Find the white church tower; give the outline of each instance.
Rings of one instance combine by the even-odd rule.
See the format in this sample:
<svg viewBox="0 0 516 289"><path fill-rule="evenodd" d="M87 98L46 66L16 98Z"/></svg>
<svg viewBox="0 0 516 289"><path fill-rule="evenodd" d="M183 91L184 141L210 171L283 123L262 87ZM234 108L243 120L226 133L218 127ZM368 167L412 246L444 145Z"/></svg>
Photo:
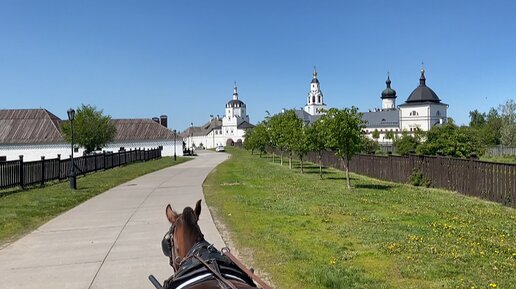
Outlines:
<svg viewBox="0 0 516 289"><path fill-rule="evenodd" d="M324 110L326 109L326 105L324 104L322 91L320 89L320 84L317 78L317 73L315 65L314 67L313 78L310 85L310 91L307 98L307 103L304 108L304 111L311 115L320 115L324 114Z"/></svg>
<svg viewBox="0 0 516 289"><path fill-rule="evenodd" d="M391 88L391 82L389 73L388 72L388 77L386 81L386 89L382 91L381 97L382 101L382 110L395 110L396 108L396 92L395 90Z"/></svg>
<svg viewBox="0 0 516 289"><path fill-rule="evenodd" d="M236 126L240 125L243 122L249 122L249 117L246 113L246 107L245 103L238 99L237 85L235 80L233 91L233 96L231 100L226 104L226 108L225 115L223 118L223 126L233 126L236 130Z"/></svg>

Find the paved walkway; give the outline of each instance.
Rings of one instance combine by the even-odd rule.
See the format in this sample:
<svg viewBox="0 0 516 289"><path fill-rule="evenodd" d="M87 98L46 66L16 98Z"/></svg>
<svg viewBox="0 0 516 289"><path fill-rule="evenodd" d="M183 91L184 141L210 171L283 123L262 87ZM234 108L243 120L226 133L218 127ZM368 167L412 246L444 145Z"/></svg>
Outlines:
<svg viewBox="0 0 516 289"><path fill-rule="evenodd" d="M194 207L196 200L203 199L203 207L199 223L208 241L214 243L219 250L223 246L223 242L214 224L203 197L202 184L209 172L229 156L223 153L201 152L197 158L191 161L137 178L101 194L57 217L21 239L0 250L0 288L79 289L99 288L150 289L154 288L147 279L148 274L154 274L160 282L172 275L172 270L161 250L161 239L169 227L165 214L165 207L169 202L176 211L181 211L186 206Z"/></svg>

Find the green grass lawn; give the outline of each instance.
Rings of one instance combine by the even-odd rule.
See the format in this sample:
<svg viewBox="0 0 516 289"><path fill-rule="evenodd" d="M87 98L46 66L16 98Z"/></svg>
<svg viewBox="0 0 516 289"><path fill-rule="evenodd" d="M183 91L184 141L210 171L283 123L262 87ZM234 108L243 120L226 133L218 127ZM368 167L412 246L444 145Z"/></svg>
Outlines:
<svg viewBox="0 0 516 289"><path fill-rule="evenodd" d="M484 156L480 158L481 160L485 161L501 163L516 164L516 156L512 156L508 155L506 156Z"/></svg>
<svg viewBox="0 0 516 289"><path fill-rule="evenodd" d="M516 209L441 190L421 188L386 182L352 174L352 190L346 190L343 172L325 168L324 181L319 178L317 166L311 165L304 174L272 162L270 158L260 158L243 150L227 149L234 156L219 166L206 180L204 189L207 201L216 216L225 223L240 249L249 249L253 252L255 265L270 275L277 288L489 288L516 288Z"/></svg>
<svg viewBox="0 0 516 289"><path fill-rule="evenodd" d="M146 162L138 163L90 174L84 177L77 177L77 191L71 190L67 181L34 188L22 191L7 191L8 194L0 198L0 245L14 240L27 233L32 231L55 216L74 207L82 202L111 188L135 178L151 172L187 161L189 159L180 157L175 161L169 157L165 157L160 159Z"/></svg>

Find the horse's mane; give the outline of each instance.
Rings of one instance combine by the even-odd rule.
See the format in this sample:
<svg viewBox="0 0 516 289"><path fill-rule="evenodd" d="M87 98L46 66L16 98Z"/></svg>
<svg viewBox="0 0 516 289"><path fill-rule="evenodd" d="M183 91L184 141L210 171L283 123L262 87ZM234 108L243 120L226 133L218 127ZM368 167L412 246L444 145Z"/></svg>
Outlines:
<svg viewBox="0 0 516 289"><path fill-rule="evenodd" d="M185 207L182 214L183 224L187 226L191 229L192 233L197 237L197 241L201 241L204 240L204 236L198 224L198 218L191 207Z"/></svg>

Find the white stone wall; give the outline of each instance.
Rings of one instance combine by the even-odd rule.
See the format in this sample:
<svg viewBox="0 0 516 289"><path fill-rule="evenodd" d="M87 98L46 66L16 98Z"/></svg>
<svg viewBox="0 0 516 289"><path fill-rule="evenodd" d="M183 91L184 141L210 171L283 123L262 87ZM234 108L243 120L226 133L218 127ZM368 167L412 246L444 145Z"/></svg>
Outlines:
<svg viewBox="0 0 516 289"><path fill-rule="evenodd" d="M418 128L424 131L429 131L429 125L430 105L412 105L410 106L405 106L401 107L401 117L400 121L401 123L401 129L409 132L413 131Z"/></svg>
<svg viewBox="0 0 516 289"><path fill-rule="evenodd" d="M61 159L68 159L72 151L69 143L59 143L57 144L43 144L21 145L10 145L0 144L0 156L6 156L7 161L15 160L19 159L20 154L24 156L24 161L31 161L40 160L43 155L46 159L57 158L57 154L61 154ZM141 141L137 142L120 142L111 144L102 149L108 151L118 152L121 146L127 150L140 148L143 149L153 149L159 146L163 146L162 156L174 156L174 141L164 140L159 141L149 141L145 142ZM183 156L181 139L178 139L176 145L176 156ZM81 148L76 153L75 151L74 156L82 156L85 149Z"/></svg>
<svg viewBox="0 0 516 289"><path fill-rule="evenodd" d="M394 109L395 107L395 99L385 98L386 99L382 99L382 109Z"/></svg>
<svg viewBox="0 0 516 289"><path fill-rule="evenodd" d="M197 148L202 143L205 149L210 149L214 148L219 145L226 146L228 139L232 139L235 143L239 140L244 141L245 130L240 129L236 129L236 127L223 127L223 131L222 134L217 134L213 135L213 131L209 133L209 134L205 136L200 136L186 137L182 140L185 142L186 146L191 148L193 143ZM225 129L228 129L228 134L225 134ZM231 134L231 129L233 129L233 134Z"/></svg>
<svg viewBox="0 0 516 289"><path fill-rule="evenodd" d="M388 131L392 131L395 136L401 136L402 131L397 126L394 126L390 127L382 127L380 128L368 127L362 131L364 131L366 136L371 139L376 140L381 143L393 143L393 140L387 139L386 135ZM379 137L378 139L374 139L372 135L375 130L375 129L379 131Z"/></svg>
<svg viewBox="0 0 516 289"><path fill-rule="evenodd" d="M103 150L108 151L118 152L122 146L125 150L136 149L140 148L143 149L154 149L163 145L162 156L173 156L175 152L177 156L182 156L183 154L182 146L182 142L181 138L177 138L175 145L175 151L174 150L174 140L163 140L135 141L119 142L110 144L106 146Z"/></svg>
<svg viewBox="0 0 516 289"><path fill-rule="evenodd" d="M70 144L66 143L59 143L57 144L35 144L27 145L23 144L19 145L6 145L4 144L0 145L0 156L6 156L7 161L18 160L20 155L24 155L24 161L30 161L41 160L42 155L47 159L57 158L58 154L61 154L61 159L68 159L71 153L71 148ZM79 151L74 153L74 155L81 156L83 155L83 149L79 149Z"/></svg>
<svg viewBox="0 0 516 289"><path fill-rule="evenodd" d="M402 130L405 129L410 132L410 131L414 131L416 127L424 131L428 131L432 127L438 123L445 123L447 119L447 105L443 104L423 104L417 105L405 106L401 107L401 126ZM440 115L437 115L438 110Z"/></svg>

